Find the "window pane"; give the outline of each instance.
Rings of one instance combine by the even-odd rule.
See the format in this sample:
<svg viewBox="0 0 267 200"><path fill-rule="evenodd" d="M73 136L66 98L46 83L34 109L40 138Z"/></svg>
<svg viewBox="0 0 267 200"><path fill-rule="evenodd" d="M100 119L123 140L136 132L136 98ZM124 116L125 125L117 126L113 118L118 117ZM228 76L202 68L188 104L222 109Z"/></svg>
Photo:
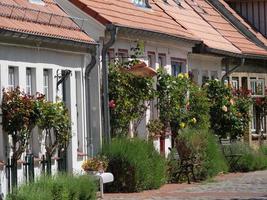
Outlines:
<svg viewBox="0 0 267 200"><path fill-rule="evenodd" d="M31 69L27 68L29 69L26 69L26 93L30 95L32 94L32 73Z"/></svg>
<svg viewBox="0 0 267 200"><path fill-rule="evenodd" d="M15 71L14 67L9 67L8 76L8 86L9 90L13 90L15 87Z"/></svg>
<svg viewBox="0 0 267 200"><path fill-rule="evenodd" d="M182 72L182 62L172 61L171 60L172 74L174 76L178 76L178 74Z"/></svg>
<svg viewBox="0 0 267 200"><path fill-rule="evenodd" d="M240 89L239 88L239 78L237 77L232 77L232 87L236 90Z"/></svg>
<svg viewBox="0 0 267 200"><path fill-rule="evenodd" d="M49 72L46 68L43 72L43 85L44 83L43 88L44 92L43 90L46 100L49 100Z"/></svg>

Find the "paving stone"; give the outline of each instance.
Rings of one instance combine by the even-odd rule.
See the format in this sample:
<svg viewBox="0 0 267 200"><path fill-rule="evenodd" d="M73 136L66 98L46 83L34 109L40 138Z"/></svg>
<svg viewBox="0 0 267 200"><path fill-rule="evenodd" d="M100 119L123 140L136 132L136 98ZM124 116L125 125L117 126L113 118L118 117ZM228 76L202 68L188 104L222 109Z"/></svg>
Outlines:
<svg viewBox="0 0 267 200"><path fill-rule="evenodd" d="M258 172L242 173L236 173L218 176L214 182L202 183L195 183L191 185L187 184L168 184L158 190L146 191L141 193L121 194L105 194L104 200L216 200L267 200L267 171L256 171Z"/></svg>

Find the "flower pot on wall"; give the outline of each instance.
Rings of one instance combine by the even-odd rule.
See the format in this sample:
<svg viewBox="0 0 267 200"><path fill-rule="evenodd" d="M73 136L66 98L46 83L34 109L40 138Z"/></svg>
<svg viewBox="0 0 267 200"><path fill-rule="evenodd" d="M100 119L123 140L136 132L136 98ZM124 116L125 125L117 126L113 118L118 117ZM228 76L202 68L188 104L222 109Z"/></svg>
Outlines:
<svg viewBox="0 0 267 200"><path fill-rule="evenodd" d="M134 65L129 69L127 69L123 68L122 71L125 72L130 73L136 76L141 77L152 77L157 75L156 71L152 68L146 65L146 63L142 62Z"/></svg>

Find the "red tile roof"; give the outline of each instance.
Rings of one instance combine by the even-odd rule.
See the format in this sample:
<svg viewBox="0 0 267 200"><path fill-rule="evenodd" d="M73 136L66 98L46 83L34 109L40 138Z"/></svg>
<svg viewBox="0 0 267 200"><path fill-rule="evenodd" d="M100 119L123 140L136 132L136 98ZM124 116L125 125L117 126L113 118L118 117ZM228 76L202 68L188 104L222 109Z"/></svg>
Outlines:
<svg viewBox="0 0 267 200"><path fill-rule="evenodd" d="M267 39L259 32L253 28L235 11L223 0L219 0L219 1L225 8L226 9L238 20L244 25L245 25L247 29L251 32L263 43L267 46Z"/></svg>
<svg viewBox="0 0 267 200"><path fill-rule="evenodd" d="M86 43L94 43L93 39L80 30L80 29L73 21L73 20L62 11L53 0L43 0L45 3L45 5L39 5L31 3L27 0L0 0L0 30L6 30L33 35L53 38L79 42Z"/></svg>
<svg viewBox="0 0 267 200"><path fill-rule="evenodd" d="M182 1L181 0L181 5L179 5L172 0L168 0L168 4L164 3L163 1L155 0L154 0L157 5L161 8L167 13L174 18L177 22L181 24L185 27L191 32L195 35L201 38L206 46L212 48L235 53L241 53L241 51L237 48L229 41L224 37L211 25L205 20L196 12L195 12L193 8L195 8L199 13L204 12L201 8L196 5L193 4L192 7L188 4Z"/></svg>
<svg viewBox="0 0 267 200"><path fill-rule="evenodd" d="M245 36L235 27L221 14L213 7L209 4L207 0L185 0L188 4L192 6L197 13L213 27L217 31L225 38L229 41L236 47L241 50L242 54L267 56L267 51L264 49L258 46L253 42L251 41ZM201 12L200 10L195 8L196 6L202 10ZM239 21L243 24L244 22Z"/></svg>
<svg viewBox="0 0 267 200"><path fill-rule="evenodd" d="M69 0L74 4L89 15L93 17L105 25L109 23L112 23L119 26L138 29L151 31L166 34L177 37L194 40L198 40L199 38L193 35L193 34L180 24L176 22L152 1L150 1L151 9L142 8L134 5L130 0Z"/></svg>

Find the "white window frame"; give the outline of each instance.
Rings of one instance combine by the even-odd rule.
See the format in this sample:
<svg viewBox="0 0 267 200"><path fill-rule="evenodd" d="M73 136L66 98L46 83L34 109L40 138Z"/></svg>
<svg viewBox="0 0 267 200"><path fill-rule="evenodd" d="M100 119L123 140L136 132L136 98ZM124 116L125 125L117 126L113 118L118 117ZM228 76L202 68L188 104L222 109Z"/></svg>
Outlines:
<svg viewBox="0 0 267 200"><path fill-rule="evenodd" d="M251 131L252 133L256 133L256 113L255 106L252 107L252 111L251 126ZM266 119L265 115L262 119L262 121L260 123L260 127L261 127L260 131L265 133L266 131Z"/></svg>
<svg viewBox="0 0 267 200"><path fill-rule="evenodd" d="M252 77L248 80L250 81L250 85L251 93L253 97L261 97L265 95L265 80L262 78L256 78ZM258 87L260 84L262 88L262 90L261 88L262 93L257 93L259 92Z"/></svg>
<svg viewBox="0 0 267 200"><path fill-rule="evenodd" d="M45 98L47 101L51 101L52 100L51 97L51 88L52 90L51 83L51 69L44 69L43 72L43 92L45 96Z"/></svg>
<svg viewBox="0 0 267 200"><path fill-rule="evenodd" d="M240 88L239 81L239 77L232 77L231 84L233 89L234 88L236 90L238 90Z"/></svg>
<svg viewBox="0 0 267 200"><path fill-rule="evenodd" d="M32 95L33 91L33 70L30 68L26 68L26 92L28 95Z"/></svg>
<svg viewBox="0 0 267 200"><path fill-rule="evenodd" d="M160 54L162 53L158 54L158 66L164 68L165 67L167 62L166 63L167 58L166 60L166 54Z"/></svg>
<svg viewBox="0 0 267 200"><path fill-rule="evenodd" d="M171 73L173 76L177 76L184 71L183 70L183 69L186 64L186 60L177 58L171 58ZM174 64L177 64L175 67Z"/></svg>
<svg viewBox="0 0 267 200"><path fill-rule="evenodd" d="M17 67L11 66L9 66L8 69L8 89L10 90L14 90L18 85L18 71Z"/></svg>

